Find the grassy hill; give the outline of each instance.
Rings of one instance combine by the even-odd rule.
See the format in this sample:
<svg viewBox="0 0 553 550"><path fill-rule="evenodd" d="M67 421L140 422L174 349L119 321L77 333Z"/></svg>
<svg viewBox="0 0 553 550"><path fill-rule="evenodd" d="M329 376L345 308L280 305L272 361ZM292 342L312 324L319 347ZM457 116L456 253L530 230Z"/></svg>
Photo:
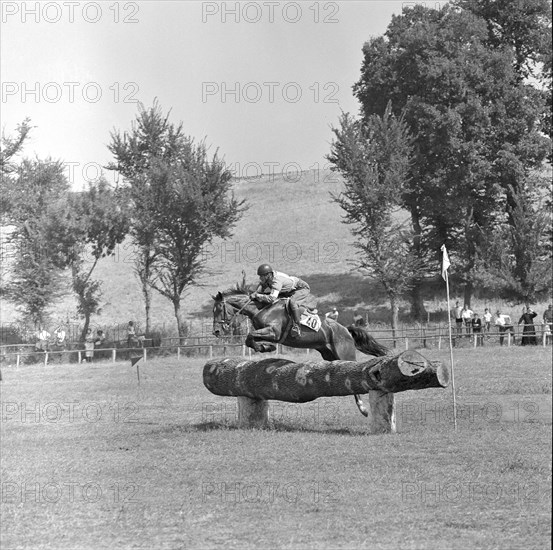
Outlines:
<svg viewBox="0 0 553 550"><path fill-rule="evenodd" d="M217 241L205 247L206 269L197 286L189 289L184 295L183 306L191 321L204 318L206 327L211 316L212 294L233 285L241 279L242 270L246 271L248 282L257 281L256 271L258 264L266 262L271 263L276 269L302 277L309 282L313 294L318 297L319 312L325 312L334 305L341 311L341 322L350 322L356 313L368 313L371 321L388 321L386 297L378 285L354 272L350 262L354 257L353 240L348 226L342 223L342 209L331 200L330 193L339 193L343 186L339 176L329 171L309 171L301 174L292 174L287 178L280 175L236 180L234 184L235 195L248 201L249 208L235 228L233 237L225 242ZM128 242L118 247L115 256L101 260L93 277L103 281L103 306L101 314L93 318L94 324L109 327L133 320L142 326L144 322L144 310L140 287L132 269L133 250ZM175 322L171 303L155 293L151 312L153 325L171 332L175 330ZM52 323L62 320L75 320L75 301L68 295L56 304L52 311ZM432 320L443 318L446 307L445 291L435 296L429 291L427 304ZM2 323L17 321L17 313L11 304L1 301L0 306ZM490 304L482 302L477 308L486 306L506 308L505 304L496 302ZM405 319L408 308L404 307L402 312ZM450 298L455 299L455 287ZM518 307L512 312L516 313L522 308Z"/></svg>

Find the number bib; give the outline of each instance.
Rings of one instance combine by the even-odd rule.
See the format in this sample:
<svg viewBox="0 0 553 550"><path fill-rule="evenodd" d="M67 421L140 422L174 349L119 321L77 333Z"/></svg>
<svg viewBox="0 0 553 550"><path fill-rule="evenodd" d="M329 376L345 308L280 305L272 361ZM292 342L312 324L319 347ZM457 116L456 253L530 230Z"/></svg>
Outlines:
<svg viewBox="0 0 553 550"><path fill-rule="evenodd" d="M318 315L309 313L303 313L301 316L300 323L305 326L316 332L318 332L322 324L320 319Z"/></svg>

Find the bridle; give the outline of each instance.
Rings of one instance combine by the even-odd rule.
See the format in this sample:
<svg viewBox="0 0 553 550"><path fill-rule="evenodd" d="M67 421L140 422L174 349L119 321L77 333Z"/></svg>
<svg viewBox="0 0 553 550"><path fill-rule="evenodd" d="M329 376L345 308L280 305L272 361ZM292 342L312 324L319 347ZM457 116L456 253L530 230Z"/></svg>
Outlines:
<svg viewBox="0 0 553 550"><path fill-rule="evenodd" d="M227 304L224 297L221 298L222 310L222 318L220 321L216 321L216 323L220 324L225 332L229 332L233 321L234 321L235 317L241 313L247 305L253 301L250 297L247 302L228 319L227 318ZM229 307L234 307L233 305Z"/></svg>

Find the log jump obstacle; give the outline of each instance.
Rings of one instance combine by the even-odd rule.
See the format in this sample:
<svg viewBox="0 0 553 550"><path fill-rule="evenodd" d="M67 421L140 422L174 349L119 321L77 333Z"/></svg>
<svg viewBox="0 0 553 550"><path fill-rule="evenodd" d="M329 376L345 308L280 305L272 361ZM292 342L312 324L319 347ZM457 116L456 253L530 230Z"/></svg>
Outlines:
<svg viewBox="0 0 553 550"><path fill-rule="evenodd" d="M281 358L270 358L257 361L249 361L237 357L211 360L205 364L203 371L204 386L215 395L237 397L238 407L238 421L240 427L265 427L269 421L269 411L268 400L303 403L322 397L330 397L369 393L371 433L396 433L395 392L447 387L449 383L449 370L442 362L431 362L415 351L406 351L396 356L377 357L364 362L339 360L333 361L303 362L299 363Z"/></svg>

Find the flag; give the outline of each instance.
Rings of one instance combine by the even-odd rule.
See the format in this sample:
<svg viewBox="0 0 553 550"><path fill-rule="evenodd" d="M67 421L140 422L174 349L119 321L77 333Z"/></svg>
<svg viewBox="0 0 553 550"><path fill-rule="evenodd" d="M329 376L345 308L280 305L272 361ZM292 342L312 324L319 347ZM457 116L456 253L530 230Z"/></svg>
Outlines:
<svg viewBox="0 0 553 550"><path fill-rule="evenodd" d="M447 281L447 271L450 266L450 263L448 255L445 245L445 244L440 247L443 253L442 269L441 274L443 279Z"/></svg>
<svg viewBox="0 0 553 550"><path fill-rule="evenodd" d="M135 366L136 364L137 377L138 385L140 385L140 375L139 364L140 362L143 358L143 356L136 356L130 358L131 362L131 367Z"/></svg>

